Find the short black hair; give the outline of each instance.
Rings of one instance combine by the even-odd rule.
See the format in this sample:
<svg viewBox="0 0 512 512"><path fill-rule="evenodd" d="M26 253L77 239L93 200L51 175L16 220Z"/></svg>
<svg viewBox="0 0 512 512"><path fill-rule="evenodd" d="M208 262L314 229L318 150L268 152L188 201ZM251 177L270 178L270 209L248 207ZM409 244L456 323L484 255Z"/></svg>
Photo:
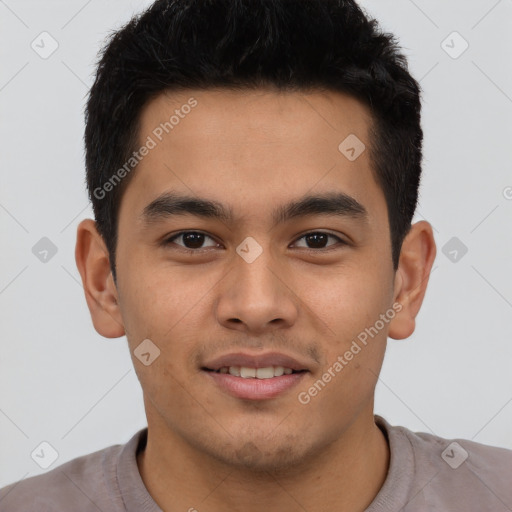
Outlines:
<svg viewBox="0 0 512 512"><path fill-rule="evenodd" d="M370 108L372 115L369 150L374 176L386 199L390 228L393 266L397 270L402 242L409 230L416 206L421 173L422 145L423 134L420 123L420 86L408 71L407 62L394 35L382 31L377 23L352 0L157 0L145 11L133 17L125 26L111 34L99 55L96 77L90 91L85 111L85 159L88 189L98 230L107 245L114 280L119 206L123 191L133 173L128 174L117 186L108 186L115 172L125 165L138 145L141 112L150 100L164 92L174 90L224 88L236 90L271 86L281 91L332 90L352 95Z"/></svg>

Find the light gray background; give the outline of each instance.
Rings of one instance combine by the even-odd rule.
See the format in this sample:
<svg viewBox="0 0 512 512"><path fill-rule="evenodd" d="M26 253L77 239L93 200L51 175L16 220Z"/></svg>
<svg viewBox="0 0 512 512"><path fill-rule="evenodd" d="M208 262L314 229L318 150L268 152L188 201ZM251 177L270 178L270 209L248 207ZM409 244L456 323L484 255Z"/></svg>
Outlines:
<svg viewBox="0 0 512 512"><path fill-rule="evenodd" d="M0 257L0 309L2 332L0 363L0 486L44 471L29 455L43 441L49 442L59 454L49 470L77 456L125 441L137 430L146 425L141 390L130 360L126 339L106 340L93 329L74 259L75 228L81 219L92 216L84 186L83 144L83 105L92 77L97 52L105 36L151 2L139 0L40 1L0 0L0 173L0 223L2 238ZM424 174L417 220L424 218L433 224L439 252L415 334L406 341L390 341L376 396L376 412L395 424L449 438L462 438L512 449L512 187L511 156L512 132L512 0L364 0L361 4L398 38L424 91ZM60 44L48 59L42 59L30 45L45 30ZM48 237L59 251L44 264L31 251L41 237ZM455 236L469 249L453 263L441 250ZM454 60L441 45L458 54L463 44L456 31L470 44L468 50Z"/></svg>

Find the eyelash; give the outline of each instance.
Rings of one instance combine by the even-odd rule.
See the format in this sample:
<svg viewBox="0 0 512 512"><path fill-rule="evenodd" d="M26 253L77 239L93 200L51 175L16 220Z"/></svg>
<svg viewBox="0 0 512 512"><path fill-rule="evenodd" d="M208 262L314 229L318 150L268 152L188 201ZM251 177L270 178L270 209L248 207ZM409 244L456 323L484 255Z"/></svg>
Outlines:
<svg viewBox="0 0 512 512"><path fill-rule="evenodd" d="M173 243L174 240L185 234L193 233L197 234L201 234L214 240L211 236L200 231L192 230L182 231L173 235L162 242L162 246L167 246ZM342 245L347 245L349 244L336 235L328 232L320 231L310 231L297 238L293 243L295 243L311 234L323 234L336 239ZM212 249L212 247L205 248L191 249L178 245L180 252L190 254L197 254L207 250ZM326 248L321 248L317 249L304 247L305 248L299 248L308 252L313 252L317 253L330 251L336 248L336 243L334 246L330 246Z"/></svg>

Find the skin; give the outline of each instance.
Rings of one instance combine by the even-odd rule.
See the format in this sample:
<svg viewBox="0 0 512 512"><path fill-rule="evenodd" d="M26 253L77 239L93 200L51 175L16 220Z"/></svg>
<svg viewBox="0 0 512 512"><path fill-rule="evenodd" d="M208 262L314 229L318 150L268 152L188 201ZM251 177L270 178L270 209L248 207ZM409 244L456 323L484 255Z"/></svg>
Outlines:
<svg viewBox="0 0 512 512"><path fill-rule="evenodd" d="M80 223L77 234L76 256L94 326L101 335L112 338L126 334L135 370L142 386L148 423L148 444L137 460L141 476L151 495L163 510L238 511L282 510L315 512L333 509L363 512L383 486L389 465L389 446L373 417L374 393L388 338L401 339L411 336L425 292L436 251L431 225L424 221L414 224L404 242L397 272L392 267L389 227L384 193L374 179L367 150L350 162L337 147L351 133L369 146L368 131L371 121L369 110L355 98L336 92L280 93L268 88L251 91L193 90L163 94L152 100L141 113L140 142L192 96L199 104L139 163L122 197L118 227L117 284L112 277L107 249L90 218ZM199 363L225 353L243 351L254 354L278 350L306 361L310 370L297 387L269 400L240 400L221 391L200 368ZM272 228L271 212L275 207L308 194L336 191L349 194L368 210L367 222L350 217L320 215L298 218ZM231 207L235 215L233 223L182 215L147 224L141 219L143 208L162 193L171 191L215 200ZM297 400L298 392L308 390L366 328L373 325L395 303L402 309L306 406ZM180 251L186 243L182 237L164 245L169 236L186 230L206 232L202 252L192 255ZM148 337L162 352L152 364L146 367L134 355L135 348ZM235 250L248 235L255 239L264 252L249 264ZM321 247L307 242L303 234L320 231L332 233L347 243L330 238Z"/></svg>

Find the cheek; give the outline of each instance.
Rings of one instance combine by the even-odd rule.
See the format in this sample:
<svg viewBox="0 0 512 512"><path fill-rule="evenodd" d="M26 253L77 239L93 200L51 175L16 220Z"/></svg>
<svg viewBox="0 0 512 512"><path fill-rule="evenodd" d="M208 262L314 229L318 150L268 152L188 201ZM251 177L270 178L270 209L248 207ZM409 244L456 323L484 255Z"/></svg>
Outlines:
<svg viewBox="0 0 512 512"><path fill-rule="evenodd" d="M341 414L352 412L372 398L384 356L389 319L387 323L382 321L380 316L389 310L392 290L382 278L388 270L379 268L379 262L374 262L373 267L366 265L362 268L354 267L338 272L329 285L321 283L315 287L309 287L309 297L311 301L311 308L323 321L325 338L322 342L325 358L325 364L315 379L322 379L323 374L328 373L324 380L330 380L318 395L323 395L316 402L319 415L324 410L339 410ZM340 419L333 416L333 422Z"/></svg>
<svg viewBox="0 0 512 512"><path fill-rule="evenodd" d="M212 293L220 277L205 269L202 274L192 267L173 268L168 264L160 266L138 265L138 272L128 272L119 276L129 275L131 279L123 279L120 289L122 299L122 313L132 358L138 377L146 393L156 400L163 400L170 395L174 395L177 400L181 395L183 385L196 370L194 356L199 345L203 342L202 335L206 335L204 326L211 325L212 311ZM144 339L150 339L160 351L157 359L149 366L145 366L137 359L135 350Z"/></svg>
<svg viewBox="0 0 512 512"><path fill-rule="evenodd" d="M323 279L309 280L307 287L303 288L305 302L318 318L322 320L325 333L328 337L335 339L335 345L337 349L342 350L346 343L367 327L373 325L381 313L384 313L389 306L389 301L392 296L392 290L387 281L383 282L384 270L379 269L377 261L370 265L366 264L359 267L353 265L345 267L331 273Z"/></svg>
<svg viewBox="0 0 512 512"><path fill-rule="evenodd" d="M365 287L357 283L350 287L348 285L333 306L326 306L321 310L325 322L330 328L328 338L323 340L325 363L310 383L313 387L304 390L311 398L311 411L324 416L326 410L333 412L325 421L335 430L343 418L352 416L373 399L376 384L385 353L388 323L382 321L380 315L385 314L388 308L385 294L376 293L375 287Z"/></svg>
<svg viewBox="0 0 512 512"><path fill-rule="evenodd" d="M168 336L173 336L177 332L194 328L194 320L207 302L208 295L222 276L216 272L214 273L206 267L202 271L194 266L174 266L170 263L164 261L149 263L149 258L133 258L128 268L124 269L120 276L123 317L133 336L153 336L165 344Z"/></svg>

